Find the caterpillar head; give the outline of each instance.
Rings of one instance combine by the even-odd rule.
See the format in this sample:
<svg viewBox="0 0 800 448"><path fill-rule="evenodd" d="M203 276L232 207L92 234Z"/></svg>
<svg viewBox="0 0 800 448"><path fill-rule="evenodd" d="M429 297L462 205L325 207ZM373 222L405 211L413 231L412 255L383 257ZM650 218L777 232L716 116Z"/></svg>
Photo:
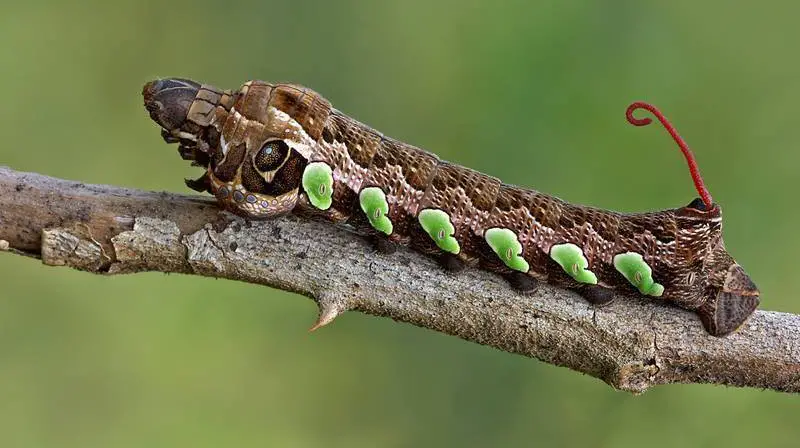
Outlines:
<svg viewBox="0 0 800 448"><path fill-rule="evenodd" d="M210 86L206 86L187 79L177 78L169 78L151 81L143 87L144 104L150 116L161 128L162 138L168 143L179 143L178 152L184 160L191 160L197 166L208 167L212 150L216 145L219 135L213 123L220 118L217 109L219 105L222 112L227 112L233 100L230 93L219 91ZM188 185L199 191L206 190L187 180Z"/></svg>
<svg viewBox="0 0 800 448"><path fill-rule="evenodd" d="M145 106L151 118L163 128L168 133L177 137L182 130L182 126L185 122L190 108L201 86L195 82L187 79L174 78L156 80L148 83L144 86L143 91Z"/></svg>
<svg viewBox="0 0 800 448"><path fill-rule="evenodd" d="M303 171L319 139L330 110L330 104L317 94L307 89L285 84L274 85L259 81L246 82L237 92L224 91L181 78L171 78L149 82L143 89L145 106L151 117L162 129L162 137L169 143L179 143L179 152L182 157L208 170L199 180L187 180L187 185L199 191L208 191L216 196L221 206L233 212L254 218L264 218L286 213L294 208L298 202Z"/></svg>

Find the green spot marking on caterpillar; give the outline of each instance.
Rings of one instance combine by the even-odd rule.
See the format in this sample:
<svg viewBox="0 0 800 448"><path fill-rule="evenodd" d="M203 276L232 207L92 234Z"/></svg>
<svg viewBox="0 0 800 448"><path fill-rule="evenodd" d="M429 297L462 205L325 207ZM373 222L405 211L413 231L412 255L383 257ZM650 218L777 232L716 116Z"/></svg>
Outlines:
<svg viewBox="0 0 800 448"><path fill-rule="evenodd" d="M565 272L579 282L590 284L597 284L597 278L595 274L587 269L589 262L584 256L581 249L577 245L570 243L566 243L552 246L550 253L550 257L559 264L563 268Z"/></svg>
<svg viewBox="0 0 800 448"><path fill-rule="evenodd" d="M529 266L522 256L522 246L519 242L516 234L508 228L489 228L484 235L486 241L492 249L509 268L525 273L529 271Z"/></svg>
<svg viewBox="0 0 800 448"><path fill-rule="evenodd" d="M448 214L442 210L434 209L424 209L419 214L418 219L422 227L429 235L441 250L457 255L460 251L460 247L457 241L453 236L455 229L451 222Z"/></svg>
<svg viewBox="0 0 800 448"><path fill-rule="evenodd" d="M330 166L323 162L312 162L305 167L302 178L302 185L312 205L321 210L327 210L332 205L333 181L332 171Z"/></svg>
<svg viewBox="0 0 800 448"><path fill-rule="evenodd" d="M379 187L369 187L362 190L359 195L360 206L366 215L373 228L388 235L392 233L393 226L389 218L385 216L389 210L389 206L384 192Z"/></svg>
<svg viewBox="0 0 800 448"><path fill-rule="evenodd" d="M652 277L652 270L648 264L644 261L641 254L633 252L628 252L615 255L613 261L615 268L634 286L643 294L657 297L663 294L664 288L661 284L655 283Z"/></svg>

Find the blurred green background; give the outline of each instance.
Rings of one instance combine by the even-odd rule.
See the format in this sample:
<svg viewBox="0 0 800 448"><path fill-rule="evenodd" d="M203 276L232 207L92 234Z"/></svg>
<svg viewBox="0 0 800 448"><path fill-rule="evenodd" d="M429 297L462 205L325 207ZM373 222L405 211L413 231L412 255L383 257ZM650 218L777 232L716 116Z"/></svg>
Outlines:
<svg viewBox="0 0 800 448"><path fill-rule="evenodd" d="M1 164L73 180L187 193L182 178L196 175L160 137L141 106L141 84L158 76L184 76L232 89L251 78L299 82L324 94L336 107L390 135L438 153L441 157L574 201L628 212L682 206L695 196L684 162L666 133L658 127L634 128L623 120L627 103L641 98L660 106L692 145L714 198L725 207L726 245L762 288L763 308L800 313L800 300L790 282L800 247L796 229L800 211L794 201L800 163L797 106L800 95L800 63L797 57L799 2L774 0L744 2L679 0L667 2L566 0L502 2L410 0L402 2L200 1L4 1L0 7ZM638 397L615 391L594 378L415 327L350 312L315 335L305 332L317 315L312 301L255 285L195 277L148 274L107 278L45 266L24 257L0 254L0 447L278 446L291 447L520 446L788 446L800 438L800 399L795 396L704 385L662 386Z"/></svg>

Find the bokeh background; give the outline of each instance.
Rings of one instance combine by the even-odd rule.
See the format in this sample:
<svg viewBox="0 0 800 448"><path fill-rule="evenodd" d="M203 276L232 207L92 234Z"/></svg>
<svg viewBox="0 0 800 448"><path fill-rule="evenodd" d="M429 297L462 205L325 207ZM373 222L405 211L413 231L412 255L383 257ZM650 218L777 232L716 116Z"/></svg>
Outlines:
<svg viewBox="0 0 800 448"><path fill-rule="evenodd" d="M683 159L660 127L634 128L624 121L624 109L632 100L649 100L663 109L694 148L714 198L724 206L726 244L762 288L763 308L800 313L796 290L799 210L796 193L800 160L797 107L800 97L799 2L772 0L753 2L675 0L668 2L563 0L498 2L414 0L400 2L342 1L3 1L0 7L1 164L69 179L186 193L182 178L198 174L164 144L141 106L141 84L159 76L185 76L232 89L251 78L299 82L320 91L340 109L388 134L438 153L441 157L574 201L628 212L683 206L695 196ZM305 332L317 315L314 303L299 296L254 285L187 276L148 274L107 278L41 265L36 260L0 253L0 447L174 447L267 446L292 447L521 446L790 446L800 439L800 398L771 392L700 385L662 386L636 398L581 374L389 320L349 313L315 335Z"/></svg>

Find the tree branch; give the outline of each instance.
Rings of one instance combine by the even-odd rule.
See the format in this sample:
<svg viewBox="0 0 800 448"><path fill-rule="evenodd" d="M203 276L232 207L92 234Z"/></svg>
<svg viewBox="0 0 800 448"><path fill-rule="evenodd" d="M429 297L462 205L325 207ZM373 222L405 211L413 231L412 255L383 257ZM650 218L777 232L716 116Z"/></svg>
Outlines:
<svg viewBox="0 0 800 448"><path fill-rule="evenodd" d="M103 275L147 271L175 272L233 279L275 287L313 297L321 308L316 328L330 322L343 311L354 310L417 325L589 374L619 389L641 393L652 385L670 383L710 383L765 388L789 392L800 392L800 316L758 310L740 331L723 339L708 336L693 313L654 301L619 297L613 305L596 310L574 293L544 284L531 296L520 296L495 275L473 269L457 274L444 273L433 261L402 248L392 255L377 254L362 238L329 224L290 216L270 221L248 222L219 211L210 199L72 182L0 167L0 249L40 258L44 264L71 267Z"/></svg>

